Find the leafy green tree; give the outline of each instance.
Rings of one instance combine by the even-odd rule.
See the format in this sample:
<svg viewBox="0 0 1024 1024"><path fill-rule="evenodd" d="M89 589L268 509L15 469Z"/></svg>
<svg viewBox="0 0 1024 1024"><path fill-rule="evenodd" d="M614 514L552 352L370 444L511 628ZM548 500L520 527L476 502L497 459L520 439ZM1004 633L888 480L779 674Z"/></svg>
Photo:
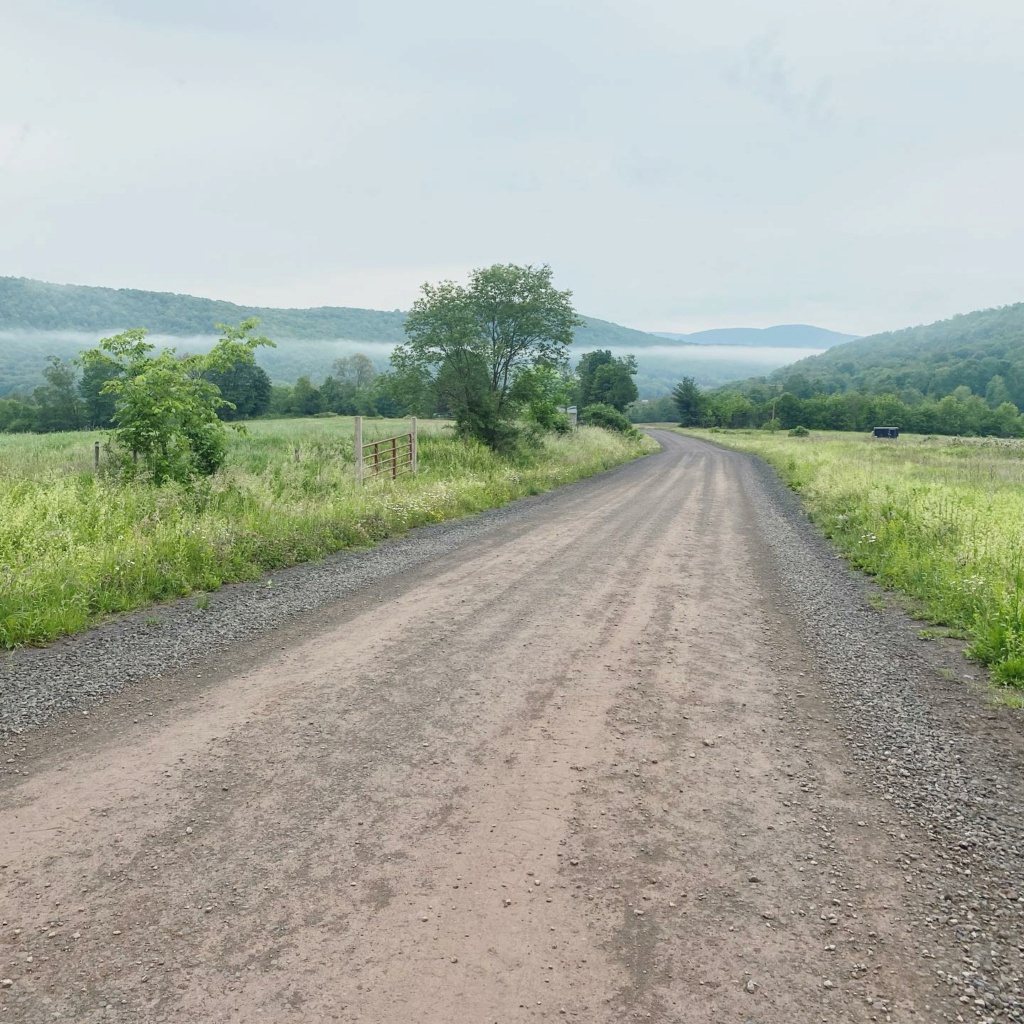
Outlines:
<svg viewBox="0 0 1024 1024"><path fill-rule="evenodd" d="M778 426L783 429L790 429L800 424L802 403L798 397L788 392L782 392L775 404L775 416L778 421Z"/></svg>
<svg viewBox="0 0 1024 1024"><path fill-rule="evenodd" d="M788 392L801 399L805 399L811 397L814 392L813 386L806 376L801 373L793 373L785 380L785 391Z"/></svg>
<svg viewBox="0 0 1024 1024"><path fill-rule="evenodd" d="M113 363L119 371L104 384L104 392L115 396L114 426L111 448L125 473L143 469L158 486L172 480L186 485L201 475L210 475L222 465L226 452L226 430L217 413L227 402L207 376L228 371L235 364L253 359L256 347L273 344L266 338L252 336L258 321L248 320L236 327L220 325L224 334L209 353L178 357L172 348L155 354L155 346L146 341L146 330L139 328L102 340L97 348L82 354L83 365Z"/></svg>
<svg viewBox="0 0 1024 1024"><path fill-rule="evenodd" d="M0 432L7 433L38 432L38 410L34 403L16 395L0 399Z"/></svg>
<svg viewBox="0 0 1024 1024"><path fill-rule="evenodd" d="M97 428L113 427L116 403L116 395L106 390L106 383L121 374L121 368L117 362L100 352L95 352L89 360L79 359L82 372L78 387L84 406L84 418L86 426Z"/></svg>
<svg viewBox="0 0 1024 1024"><path fill-rule="evenodd" d="M1004 403L1013 402L1010 391L1003 376L997 374L990 379L986 387L985 394L985 399L990 408L995 409Z"/></svg>
<svg viewBox="0 0 1024 1024"><path fill-rule="evenodd" d="M371 387L379 373L371 359L362 353L356 353L350 356L337 359L334 364L333 373L342 384L349 384L358 389Z"/></svg>
<svg viewBox="0 0 1024 1024"><path fill-rule="evenodd" d="M527 419L542 429L563 432L568 430L570 425L567 414L561 411L571 403L576 383L571 374L565 369L546 364L539 364L522 371L516 381L513 397L517 404L522 408Z"/></svg>
<svg viewBox="0 0 1024 1024"><path fill-rule="evenodd" d="M35 389L34 398L37 409L37 429L41 432L68 431L81 429L83 425L83 404L79 395L74 367L55 356L50 356L43 374L48 383Z"/></svg>
<svg viewBox="0 0 1024 1024"><path fill-rule="evenodd" d="M635 356L630 355L599 367L594 375L592 396L600 403L609 405L621 412L640 396L633 377L637 371Z"/></svg>
<svg viewBox="0 0 1024 1024"><path fill-rule="evenodd" d="M351 356L338 359L334 363L332 376L327 379L321 387L321 399L324 408L344 415L371 415L376 411L375 394L375 381L380 374L372 361L364 353L356 353Z"/></svg>
<svg viewBox="0 0 1024 1024"><path fill-rule="evenodd" d="M638 370L635 356L613 357L611 350L597 350L583 355L577 367L579 382L577 404L582 407L594 404L607 404L621 412L638 398L638 390L633 379Z"/></svg>
<svg viewBox="0 0 1024 1024"><path fill-rule="evenodd" d="M266 372L251 359L243 359L223 371L209 371L205 378L216 386L225 402L220 408L219 415L226 420L248 419L265 414L269 410L272 384Z"/></svg>
<svg viewBox="0 0 1024 1024"><path fill-rule="evenodd" d="M908 402L899 394L869 395L855 391L825 395L818 394L804 400L788 392L775 396L760 390L758 403L734 391L708 392L703 396L708 405L707 415L719 426L748 426L756 424L773 424L775 429L800 425L816 430L864 431L879 425L897 426L909 432L929 434L993 435L1003 437L1018 437L1024 435L1024 418L1013 403L1002 403L993 411L986 401L965 386L959 386L954 392L939 399L925 398L918 392L908 392L915 400ZM728 407L731 398L737 396L746 400L746 409L739 409L730 422Z"/></svg>
<svg viewBox="0 0 1024 1024"><path fill-rule="evenodd" d="M291 415L293 390L291 385L272 384L271 388L268 412L271 417L283 417Z"/></svg>
<svg viewBox="0 0 1024 1024"><path fill-rule="evenodd" d="M672 421L676 418L676 407L670 396L664 395L654 399L634 401L625 412L632 423L666 423Z"/></svg>
<svg viewBox="0 0 1024 1024"><path fill-rule="evenodd" d="M713 421L713 425L728 428L741 428L754 426L760 421L755 404L748 396L734 390L725 390L704 394L703 398L706 408L706 415Z"/></svg>
<svg viewBox="0 0 1024 1024"><path fill-rule="evenodd" d="M990 429L985 432L1004 437L1019 437L1024 436L1024 420L1016 406L1009 402L1004 402L993 411L990 421Z"/></svg>
<svg viewBox="0 0 1024 1024"><path fill-rule="evenodd" d="M308 376L299 376L292 390L290 411L294 414L300 416L312 416L322 411L321 395L319 391L312 383Z"/></svg>
<svg viewBox="0 0 1024 1024"><path fill-rule="evenodd" d="M333 375L328 375L319 387L319 402L322 412L330 412L341 415L352 414L347 407L348 403L343 387Z"/></svg>
<svg viewBox="0 0 1024 1024"><path fill-rule="evenodd" d="M458 429L497 450L509 445L516 434L511 422L517 411L514 387L521 374L537 365L563 366L575 328L583 323L571 306L571 293L554 289L551 268L499 264L473 271L466 287L451 281L424 285L405 322L407 341L391 356L395 373L409 393L418 386L422 402L425 392L433 390L438 403L456 418Z"/></svg>
<svg viewBox="0 0 1024 1024"><path fill-rule="evenodd" d="M884 394L876 397L872 403L872 418L874 426L889 426L904 427L904 422L906 407L895 394Z"/></svg>
<svg viewBox="0 0 1024 1024"><path fill-rule="evenodd" d="M395 380L393 373L388 372L379 374L374 382L370 397L376 414L387 417L397 417L407 414L408 408L396 393ZM430 409L424 415L432 415L434 410Z"/></svg>
<svg viewBox="0 0 1024 1024"><path fill-rule="evenodd" d="M577 405L582 408L594 403L593 397L594 391L594 378L599 368L611 364L614 359L611 350L599 349L582 354L576 367L578 383L576 398Z"/></svg>
<svg viewBox="0 0 1024 1024"><path fill-rule="evenodd" d="M697 426L702 424L707 407L707 400L692 376L683 378L674 388L671 396L675 404L681 426Z"/></svg>

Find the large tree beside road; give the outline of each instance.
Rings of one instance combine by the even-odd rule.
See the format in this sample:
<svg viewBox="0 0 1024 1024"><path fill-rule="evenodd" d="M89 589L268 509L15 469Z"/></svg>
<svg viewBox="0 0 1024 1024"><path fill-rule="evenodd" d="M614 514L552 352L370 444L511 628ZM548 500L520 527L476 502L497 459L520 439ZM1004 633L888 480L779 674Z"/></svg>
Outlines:
<svg viewBox="0 0 1024 1024"><path fill-rule="evenodd" d="M634 378L638 369L635 356L631 354L615 358L610 350L596 350L581 356L577 369L579 379L577 403L582 408L595 404L609 405L621 413L640 396Z"/></svg>
<svg viewBox="0 0 1024 1024"><path fill-rule="evenodd" d="M513 420L522 403L522 388L515 388L525 374L541 366L564 367L575 328L583 323L571 304L571 292L554 288L551 267L498 264L472 272L467 285L449 281L424 285L405 322L406 341L391 358L397 375L405 380L409 389L427 397L456 420L458 429L496 449L506 447L515 435Z"/></svg>

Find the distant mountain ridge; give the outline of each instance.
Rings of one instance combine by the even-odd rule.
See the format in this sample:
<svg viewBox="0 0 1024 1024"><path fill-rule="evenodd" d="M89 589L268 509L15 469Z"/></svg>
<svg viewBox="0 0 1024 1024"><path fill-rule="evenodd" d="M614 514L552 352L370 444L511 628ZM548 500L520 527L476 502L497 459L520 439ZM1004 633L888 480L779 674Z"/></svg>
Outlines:
<svg viewBox="0 0 1024 1024"><path fill-rule="evenodd" d="M858 391L869 394L896 393L912 401L916 395L940 398L964 386L995 404L1005 399L1024 409L1024 302L960 315L943 321L865 337L833 348L772 372L768 379L796 393Z"/></svg>
<svg viewBox="0 0 1024 1024"><path fill-rule="evenodd" d="M148 327L158 345L173 344L181 351L197 351L207 347L218 323L235 323L253 316L260 320L260 331L278 343L276 348L260 350L257 361L277 383L293 383L301 374L322 380L337 359L361 351L384 368L394 347L404 341L404 312L344 307L289 309L243 305L225 301L166 292L55 284L24 278L0 277L0 395L29 391L40 383L48 355L70 360L105 336L133 327ZM684 376L694 376L704 386L716 385L743 376L770 373L785 357L774 346L786 347L785 328L701 332L678 341L586 316L584 326L576 330L573 358L596 348L635 353L639 363L638 385L644 397L667 393ZM798 326L796 332L814 332L806 343L822 348L820 328ZM743 347L752 335L760 341L745 352ZM708 348L715 342L735 347Z"/></svg>
<svg viewBox="0 0 1024 1024"><path fill-rule="evenodd" d="M260 321L260 330L271 338L300 341L327 341L344 340L395 345L404 341L405 312L329 306L302 309L248 306L225 301L174 293L75 285L61 285L24 278L0 277L0 331L41 331L114 332L133 327L145 327L156 334L187 336L216 334L216 323L234 323L256 316ZM618 348L657 344L659 340L652 335L603 320L585 317L586 326L578 331L577 341L581 346Z"/></svg>
<svg viewBox="0 0 1024 1024"><path fill-rule="evenodd" d="M837 332L811 325L797 324L793 325L781 325L765 328L720 328L685 334L662 332L649 332L658 337L689 344L750 346L755 347L799 348L828 349L834 346L855 340L858 336Z"/></svg>

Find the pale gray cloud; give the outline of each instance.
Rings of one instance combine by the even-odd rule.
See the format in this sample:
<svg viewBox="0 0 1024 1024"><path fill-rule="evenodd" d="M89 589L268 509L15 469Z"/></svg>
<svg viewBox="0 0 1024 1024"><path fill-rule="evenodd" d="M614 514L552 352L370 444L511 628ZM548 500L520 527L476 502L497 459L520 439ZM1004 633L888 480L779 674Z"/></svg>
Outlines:
<svg viewBox="0 0 1024 1024"><path fill-rule="evenodd" d="M331 0L75 0L0 4L0 272L55 280L188 291L254 303L408 306L420 282L498 260L549 262L586 312L638 326L682 330L721 325L808 321L860 333L1024 298L1024 195L1021 190L1024 7L1013 0L721 0L713 6L669 0L527 0L512 6L465 0Z"/></svg>

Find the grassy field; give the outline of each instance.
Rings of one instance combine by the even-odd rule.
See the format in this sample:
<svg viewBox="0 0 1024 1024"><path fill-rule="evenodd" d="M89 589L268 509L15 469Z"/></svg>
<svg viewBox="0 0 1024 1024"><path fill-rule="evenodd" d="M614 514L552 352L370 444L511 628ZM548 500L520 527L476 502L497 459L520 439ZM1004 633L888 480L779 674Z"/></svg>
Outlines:
<svg viewBox="0 0 1024 1024"><path fill-rule="evenodd" d="M356 485L353 470L353 422L349 418L255 421L244 436L233 435L227 466L214 478L195 490L113 482L92 470L93 443L103 434L0 435L0 648L36 644L83 629L107 615L257 577L270 570L399 534L413 527L469 514L597 473L649 450L650 441L633 441L593 427L545 439L539 449L513 463L498 458L481 446L458 440L439 423L421 423L418 477ZM408 421L364 420L364 441L408 430Z"/></svg>
<svg viewBox="0 0 1024 1024"><path fill-rule="evenodd" d="M968 654L991 668L996 682L1024 688L1024 441L995 439L901 436L897 442L874 441L863 435L822 432L803 438L757 431L692 431L687 433L759 455L773 465L787 483L800 493L811 517L855 565L876 576L884 586L911 596L924 617L970 640Z"/></svg>

